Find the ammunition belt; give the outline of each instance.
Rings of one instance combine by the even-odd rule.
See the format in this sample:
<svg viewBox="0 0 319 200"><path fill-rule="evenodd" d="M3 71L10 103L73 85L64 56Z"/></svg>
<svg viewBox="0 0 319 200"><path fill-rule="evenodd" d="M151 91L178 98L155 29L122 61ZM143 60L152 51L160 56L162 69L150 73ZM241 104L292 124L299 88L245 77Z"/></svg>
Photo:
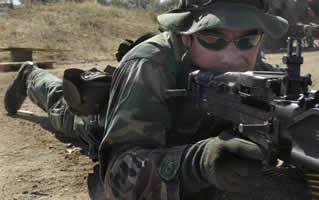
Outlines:
<svg viewBox="0 0 319 200"><path fill-rule="evenodd" d="M311 172L313 173L309 173L305 174L306 176L307 181L312 193L312 199L315 200L319 200L319 172Z"/></svg>

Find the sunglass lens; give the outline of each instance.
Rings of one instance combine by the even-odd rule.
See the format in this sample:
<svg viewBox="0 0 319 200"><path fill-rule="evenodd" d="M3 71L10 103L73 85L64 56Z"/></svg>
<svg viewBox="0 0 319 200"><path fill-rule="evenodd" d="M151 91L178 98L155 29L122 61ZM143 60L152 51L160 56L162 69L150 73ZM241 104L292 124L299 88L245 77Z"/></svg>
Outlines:
<svg viewBox="0 0 319 200"><path fill-rule="evenodd" d="M212 40L208 41L203 39L199 37L198 36L198 40L200 44L204 47L208 49L217 51L222 49L226 47L227 45L227 41L223 39L216 39L213 43Z"/></svg>
<svg viewBox="0 0 319 200"><path fill-rule="evenodd" d="M238 41L237 42L237 46L239 49L246 50L251 48L257 45L261 37L261 35L250 35L252 36L247 36L242 38Z"/></svg>
<svg viewBox="0 0 319 200"><path fill-rule="evenodd" d="M218 51L223 49L228 45L230 41L228 41L220 37L211 35L201 34L197 34L197 37L200 44L204 47L208 49ZM234 42L237 47L238 48L242 50L247 50L251 48L256 46L262 37L262 35L261 34L257 34L255 35L249 35L242 37L238 40L234 40Z"/></svg>
<svg viewBox="0 0 319 200"><path fill-rule="evenodd" d="M237 43L237 47L240 49L245 50L252 48L253 46L248 38L241 38Z"/></svg>

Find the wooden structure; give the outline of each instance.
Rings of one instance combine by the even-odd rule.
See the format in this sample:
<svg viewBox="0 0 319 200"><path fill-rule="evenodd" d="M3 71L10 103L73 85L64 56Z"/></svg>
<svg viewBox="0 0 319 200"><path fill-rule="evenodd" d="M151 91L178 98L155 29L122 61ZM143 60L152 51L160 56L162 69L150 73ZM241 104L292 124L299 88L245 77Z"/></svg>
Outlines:
<svg viewBox="0 0 319 200"><path fill-rule="evenodd" d="M14 4L13 0L1 0L3 1L0 0L0 8L9 8L13 9L14 8Z"/></svg>
<svg viewBox="0 0 319 200"><path fill-rule="evenodd" d="M12 47L7 47L9 48L0 48L0 52L3 51L9 51L10 53L11 58L11 62L6 62L0 63L0 71L11 71L19 69L20 66L26 61L31 61L38 65L41 69L42 68L48 69L53 68L54 61L47 60L43 61L34 61L33 57L33 53L37 51L49 52L66 51L64 50L51 49L33 48L32 48Z"/></svg>

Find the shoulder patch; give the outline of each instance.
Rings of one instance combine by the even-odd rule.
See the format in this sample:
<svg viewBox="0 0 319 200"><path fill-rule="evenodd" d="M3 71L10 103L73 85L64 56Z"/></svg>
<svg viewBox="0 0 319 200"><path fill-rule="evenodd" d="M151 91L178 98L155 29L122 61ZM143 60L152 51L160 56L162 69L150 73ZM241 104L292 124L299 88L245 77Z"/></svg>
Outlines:
<svg viewBox="0 0 319 200"><path fill-rule="evenodd" d="M170 152L165 155L161 162L158 170L160 177L166 181L170 181L174 179L176 176L179 170L181 162L181 159L185 146L180 146L182 147L177 147L177 148Z"/></svg>

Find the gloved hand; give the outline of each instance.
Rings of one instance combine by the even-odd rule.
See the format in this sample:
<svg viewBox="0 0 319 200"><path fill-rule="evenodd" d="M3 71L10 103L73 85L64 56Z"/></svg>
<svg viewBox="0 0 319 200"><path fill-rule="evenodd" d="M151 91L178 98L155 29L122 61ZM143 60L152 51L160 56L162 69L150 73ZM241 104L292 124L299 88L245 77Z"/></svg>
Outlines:
<svg viewBox="0 0 319 200"><path fill-rule="evenodd" d="M232 136L229 132L222 132L218 137L212 138L205 141L200 161L200 169L202 177L211 184L213 184L219 189L230 192L245 192L253 190L255 188L256 184L257 175L261 172L263 155L262 150L255 144L249 141Z"/></svg>

